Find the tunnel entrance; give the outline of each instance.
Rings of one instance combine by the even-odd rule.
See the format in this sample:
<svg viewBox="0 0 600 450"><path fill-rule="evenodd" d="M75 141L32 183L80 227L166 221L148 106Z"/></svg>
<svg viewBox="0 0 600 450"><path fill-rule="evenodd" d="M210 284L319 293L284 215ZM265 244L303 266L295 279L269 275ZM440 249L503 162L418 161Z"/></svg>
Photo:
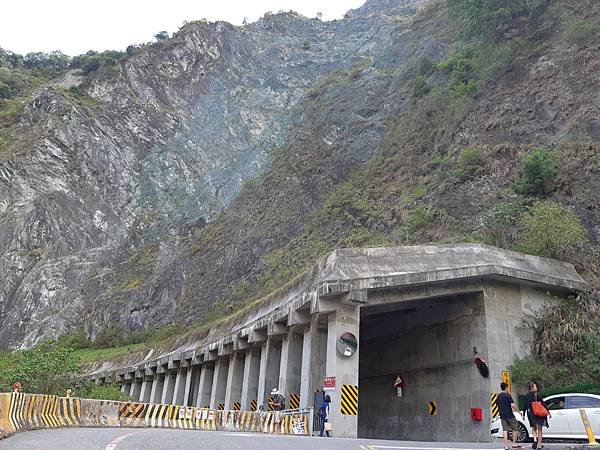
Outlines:
<svg viewBox="0 0 600 450"><path fill-rule="evenodd" d="M359 378L359 404L358 437L405 440L448 441L482 440L482 436L489 438L489 423L486 430L482 430L483 423L474 423L470 415L472 406L489 404L490 381L481 377L473 363L474 355L487 353L487 342L483 293L474 293L397 302L392 299L381 304L361 307ZM401 393L395 385L399 376L403 382Z"/></svg>

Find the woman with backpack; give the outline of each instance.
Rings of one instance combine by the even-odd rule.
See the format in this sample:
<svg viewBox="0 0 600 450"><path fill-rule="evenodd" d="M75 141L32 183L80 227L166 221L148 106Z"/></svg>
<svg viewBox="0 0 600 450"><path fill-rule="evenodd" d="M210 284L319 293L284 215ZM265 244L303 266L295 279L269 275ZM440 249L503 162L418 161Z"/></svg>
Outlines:
<svg viewBox="0 0 600 450"><path fill-rule="evenodd" d="M529 391L526 397L525 411L523 417L527 413L528 420L534 434L538 438L533 441L532 449L543 449L542 441L543 437L542 430L543 426L549 427L547 418L551 416L547 406L542 399L539 398L538 393L538 386L535 382L529 381L528 386Z"/></svg>
<svg viewBox="0 0 600 450"><path fill-rule="evenodd" d="M321 428L320 433L320 437L323 437L323 433L326 433L327 437L330 437L331 425L328 421L329 412L329 408L331 400L330 395L325 395L323 402L319 410L319 415L321 416L322 420Z"/></svg>

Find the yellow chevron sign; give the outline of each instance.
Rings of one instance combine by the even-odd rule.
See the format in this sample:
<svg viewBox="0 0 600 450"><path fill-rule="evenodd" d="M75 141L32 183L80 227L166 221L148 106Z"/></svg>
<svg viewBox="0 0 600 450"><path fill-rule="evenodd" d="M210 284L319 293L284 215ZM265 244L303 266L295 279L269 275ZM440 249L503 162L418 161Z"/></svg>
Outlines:
<svg viewBox="0 0 600 450"><path fill-rule="evenodd" d="M342 385L341 396L341 413L345 415L358 415L358 386L352 385Z"/></svg>
<svg viewBox="0 0 600 450"><path fill-rule="evenodd" d="M428 405L428 409L429 415L433 416L437 416L437 402L435 401L430 401Z"/></svg>
<svg viewBox="0 0 600 450"><path fill-rule="evenodd" d="M491 396L491 406L492 418L499 416L499 409L497 403L497 399L498 395L496 393L492 393Z"/></svg>

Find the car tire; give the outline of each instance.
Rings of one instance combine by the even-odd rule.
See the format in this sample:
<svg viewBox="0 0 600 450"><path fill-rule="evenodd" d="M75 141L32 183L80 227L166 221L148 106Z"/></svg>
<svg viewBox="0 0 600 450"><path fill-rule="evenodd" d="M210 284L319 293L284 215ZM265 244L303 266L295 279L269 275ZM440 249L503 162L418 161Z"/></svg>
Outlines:
<svg viewBox="0 0 600 450"><path fill-rule="evenodd" d="M518 421L519 433L517 438L517 442L521 443L526 442L528 441L529 437L528 431L524 424ZM512 431L509 431L509 439L512 440Z"/></svg>

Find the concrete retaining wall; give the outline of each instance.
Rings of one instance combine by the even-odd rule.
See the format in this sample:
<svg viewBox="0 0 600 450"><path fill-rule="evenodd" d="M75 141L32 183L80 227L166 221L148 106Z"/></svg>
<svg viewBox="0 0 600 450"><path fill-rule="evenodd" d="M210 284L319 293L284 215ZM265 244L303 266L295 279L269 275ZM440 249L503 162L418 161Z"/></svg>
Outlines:
<svg viewBox="0 0 600 450"><path fill-rule="evenodd" d="M68 398L44 395L13 393L0 393L0 439L18 432L45 428L68 427L151 427L222 431L236 431L308 435L312 434L312 410L292 410L279 413L280 420L276 421L276 412L220 411L204 408L187 407L172 405L108 401L88 399Z"/></svg>

